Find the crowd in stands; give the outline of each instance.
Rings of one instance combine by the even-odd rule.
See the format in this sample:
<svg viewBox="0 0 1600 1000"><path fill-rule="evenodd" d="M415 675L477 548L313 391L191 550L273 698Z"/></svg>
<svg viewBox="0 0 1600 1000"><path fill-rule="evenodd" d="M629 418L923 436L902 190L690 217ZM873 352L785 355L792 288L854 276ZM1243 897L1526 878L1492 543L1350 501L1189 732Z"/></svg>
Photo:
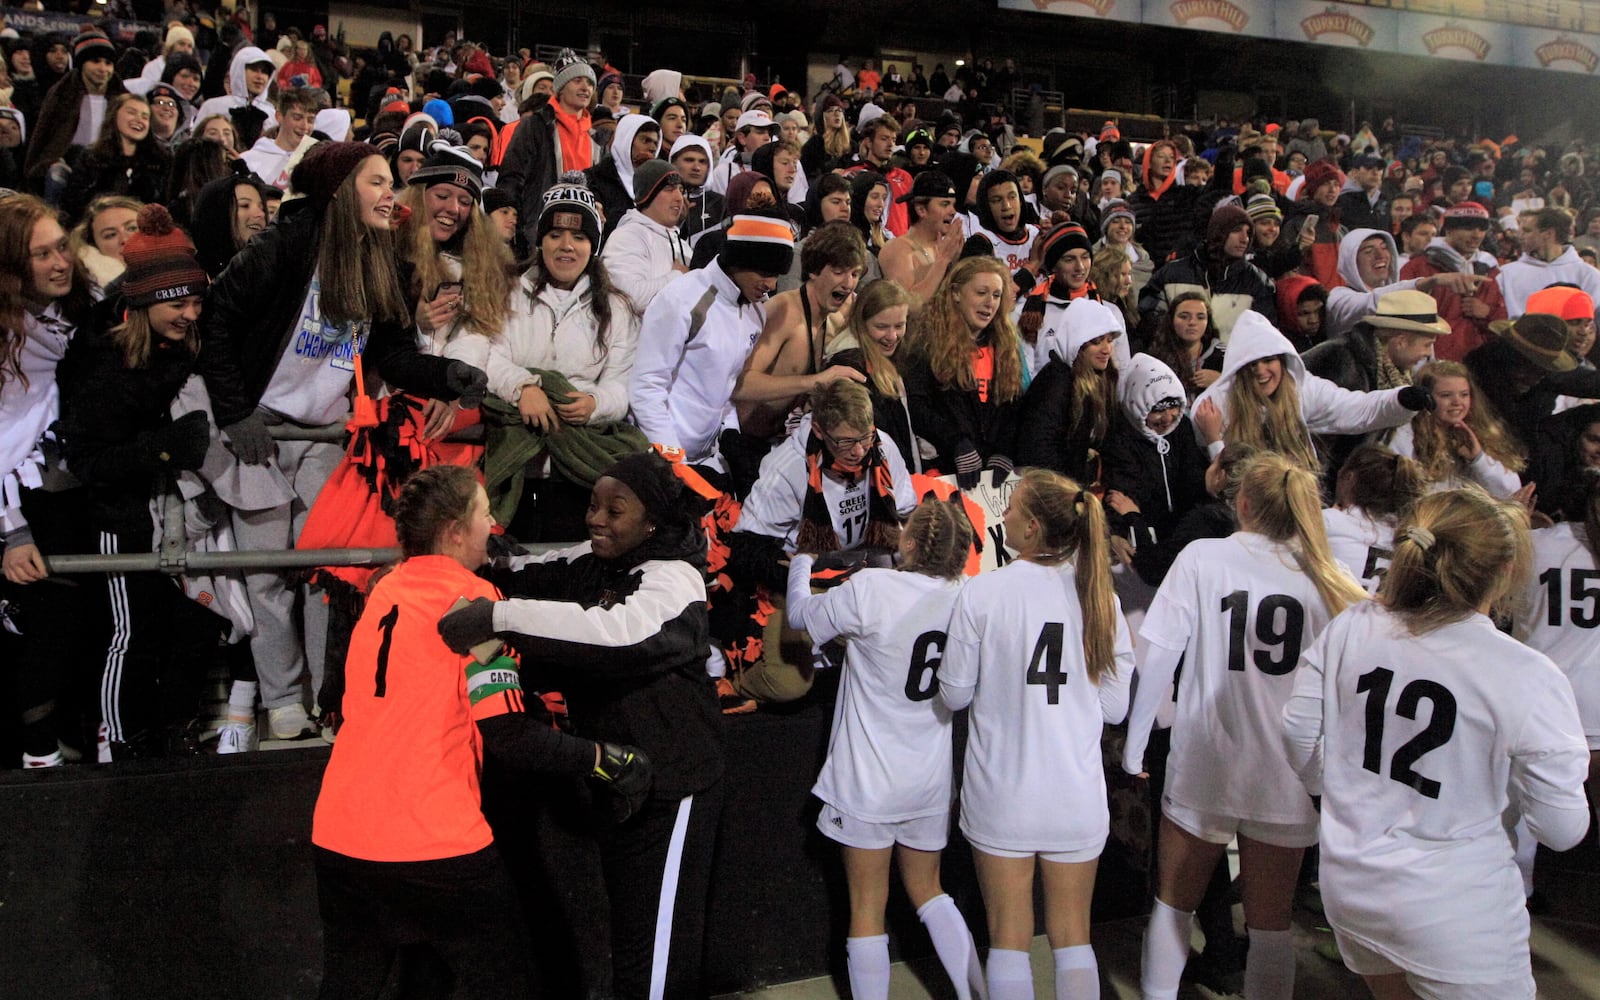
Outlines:
<svg viewBox="0 0 1600 1000"><path fill-rule="evenodd" d="M1321 490L1329 542L1368 591L1377 592L1402 514L1417 497L1473 484L1542 524L1582 520L1600 465L1600 199L1585 143L1404 135L1389 121L1339 134L1311 120L1197 123L1151 143L1129 142L1113 119L1094 133L1044 128L1037 90L1016 117L997 109L1019 79L1015 65L840 67L819 94L755 82L710 93L668 68L635 79L567 50L549 64L450 36L430 47L384 32L374 49L242 18L198 20L175 0L163 35L119 47L92 26L73 37L0 35L0 486L6 634L24 767L198 752L214 730L217 753L251 751L260 739L337 738L347 650L377 572L361 566L198 573L51 574L51 556L157 552L174 503L193 552L394 545L397 497L417 469L462 464L479 472L493 517L517 543L602 543L596 485L617 462L654 447L704 487L708 636L689 664L729 716L804 697L841 652L784 623L800 564L813 582L901 549L901 528L924 497L1016 488L1023 467L1049 470L1080 486L1061 538L1111 567L1122 614L1137 622L1189 543L1233 533L1241 456L1269 452ZM230 673L226 718L197 720L202 678L220 661ZM961 550L993 539L969 500ZM1032 505L1055 495L1059 480L1023 480ZM1047 562L1049 531L1018 548ZM924 514L916 536L931 546L941 528Z"/></svg>

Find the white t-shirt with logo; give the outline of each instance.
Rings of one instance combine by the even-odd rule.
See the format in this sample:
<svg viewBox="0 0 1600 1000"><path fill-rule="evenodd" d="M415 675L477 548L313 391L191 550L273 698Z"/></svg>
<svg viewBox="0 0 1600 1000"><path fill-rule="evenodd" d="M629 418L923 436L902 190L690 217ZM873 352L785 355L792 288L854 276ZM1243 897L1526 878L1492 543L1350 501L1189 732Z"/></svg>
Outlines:
<svg viewBox="0 0 1600 1000"><path fill-rule="evenodd" d="M290 341L280 358L260 403L262 407L293 422L308 425L324 425L338 420L348 412L355 355L364 349L370 330L370 321L335 325L323 318L320 307L320 280L313 277Z"/></svg>

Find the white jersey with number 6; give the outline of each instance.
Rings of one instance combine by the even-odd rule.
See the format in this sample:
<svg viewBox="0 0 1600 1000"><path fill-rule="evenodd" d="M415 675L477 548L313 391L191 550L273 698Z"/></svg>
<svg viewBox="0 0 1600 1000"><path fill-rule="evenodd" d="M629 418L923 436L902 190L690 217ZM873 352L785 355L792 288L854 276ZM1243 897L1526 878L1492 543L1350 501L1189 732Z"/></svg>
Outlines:
<svg viewBox="0 0 1600 1000"><path fill-rule="evenodd" d="M1570 687L1551 661L1498 631L1484 614L1414 636L1400 619L1374 603L1364 602L1335 618L1305 653L1282 724L1290 755L1310 790L1324 788L1320 830L1322 898L1332 926L1411 972L1447 983L1498 983L1527 972L1529 921L1507 826L1520 812L1537 839L1561 850L1576 844L1589 824L1583 785L1589 761Z"/></svg>
<svg viewBox="0 0 1600 1000"><path fill-rule="evenodd" d="M1048 566L1020 560L969 580L956 600L940 680L946 703L958 704L971 697L970 730L965 758L960 827L972 842L1004 850L1058 853L1082 851L1102 845L1110 830L1100 743L1103 724L1120 722L1125 714L1133 663L1131 637L1119 607L1115 615L1115 669L1102 674L1098 685L1090 682L1084 667L1082 616L1071 565Z"/></svg>
<svg viewBox="0 0 1600 1000"><path fill-rule="evenodd" d="M1354 507L1348 509L1332 508L1324 509L1323 518L1330 549L1334 557L1351 570L1369 594L1376 594L1393 556L1393 525L1387 521L1373 518L1360 508Z"/></svg>
<svg viewBox="0 0 1600 1000"><path fill-rule="evenodd" d="M1567 522L1533 532L1533 575L1526 593L1526 613L1517 618L1514 634L1532 648L1548 656L1566 675L1573 689L1589 749L1600 750L1600 569L1586 544L1582 525Z"/></svg>
<svg viewBox="0 0 1600 1000"><path fill-rule="evenodd" d="M826 762L812 791L818 798L854 818L873 823L894 823L947 812L950 806L952 762L951 713L935 698L951 608L961 587L960 581L895 570L863 569L837 588L807 598L803 614L807 632L818 645L840 637L849 641Z"/></svg>
<svg viewBox="0 0 1600 1000"><path fill-rule="evenodd" d="M1178 807L1262 823L1314 824L1314 807L1283 752L1281 710L1289 697L1299 656L1331 618L1310 577L1300 570L1291 549L1256 533L1241 531L1227 538L1197 540L1180 552L1147 613L1140 634L1151 646L1184 653L1165 792ZM1141 698L1130 726L1130 743L1137 738L1141 749L1150 724L1141 718L1147 680L1164 687L1165 678L1140 676Z"/></svg>

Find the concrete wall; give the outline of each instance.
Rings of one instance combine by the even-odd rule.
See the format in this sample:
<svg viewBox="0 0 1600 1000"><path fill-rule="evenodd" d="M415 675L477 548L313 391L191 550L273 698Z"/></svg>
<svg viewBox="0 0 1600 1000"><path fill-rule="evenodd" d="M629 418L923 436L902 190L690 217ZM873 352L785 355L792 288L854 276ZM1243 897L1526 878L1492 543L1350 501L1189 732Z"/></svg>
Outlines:
<svg viewBox="0 0 1600 1000"><path fill-rule="evenodd" d="M397 10L391 7L333 1L329 5L327 22L330 32L337 32L342 22L346 35L347 44L359 47L375 47L381 33L387 30L394 35L408 33L415 41L422 38L420 18L408 10Z"/></svg>

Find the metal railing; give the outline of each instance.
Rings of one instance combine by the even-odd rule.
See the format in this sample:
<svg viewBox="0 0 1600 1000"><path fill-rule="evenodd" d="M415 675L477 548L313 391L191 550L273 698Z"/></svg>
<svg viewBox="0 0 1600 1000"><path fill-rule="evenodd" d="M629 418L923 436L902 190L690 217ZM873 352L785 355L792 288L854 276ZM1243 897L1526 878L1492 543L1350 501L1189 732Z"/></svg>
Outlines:
<svg viewBox="0 0 1600 1000"><path fill-rule="evenodd" d="M44 555L46 566L51 574L73 574L151 572L180 576L193 572L276 569L307 569L326 566L356 566L381 565L401 559L401 550L394 547L301 549L213 552L192 552L187 548L183 512L184 504L174 493L164 496L162 539L156 551L148 553ZM268 427L273 439L342 443L347 434L343 420L314 428L283 424ZM448 436L448 442L481 443L485 431L480 424ZM523 546L531 551L549 550L560 546L532 544Z"/></svg>

